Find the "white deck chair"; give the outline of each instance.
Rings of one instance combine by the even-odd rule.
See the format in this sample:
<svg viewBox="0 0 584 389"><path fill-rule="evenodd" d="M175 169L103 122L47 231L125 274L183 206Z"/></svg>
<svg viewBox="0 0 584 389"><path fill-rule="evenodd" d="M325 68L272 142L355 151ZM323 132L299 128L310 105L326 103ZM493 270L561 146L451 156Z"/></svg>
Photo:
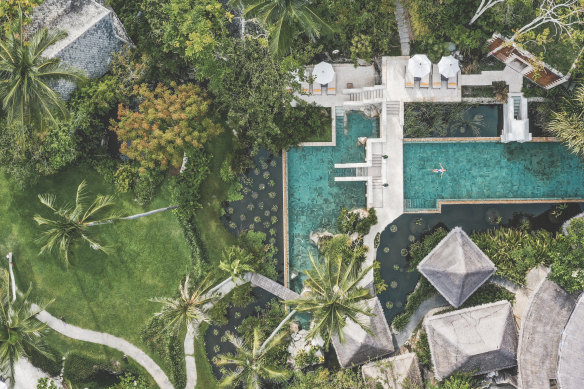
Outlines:
<svg viewBox="0 0 584 389"><path fill-rule="evenodd" d="M440 72L437 64L433 64L432 69L432 88L436 89L440 89L442 85L442 80Z"/></svg>
<svg viewBox="0 0 584 389"><path fill-rule="evenodd" d="M430 84L430 72L423 77L421 78L420 83L420 88L429 88Z"/></svg>
<svg viewBox="0 0 584 389"><path fill-rule="evenodd" d="M301 92L305 94L309 94L310 92L310 85L305 81L303 81L299 84L301 84Z"/></svg>
<svg viewBox="0 0 584 389"><path fill-rule="evenodd" d="M414 78L412 74L408 71L407 66L405 68L405 87L408 88L413 88L414 86Z"/></svg>
<svg viewBox="0 0 584 389"><path fill-rule="evenodd" d="M316 83L315 81L312 86L312 94L315 95L321 95L322 91L322 88L320 83Z"/></svg>
<svg viewBox="0 0 584 389"><path fill-rule="evenodd" d="M333 76L333 78L327 85L327 94L330 95L336 95L336 81L337 83L336 76L336 72Z"/></svg>
<svg viewBox="0 0 584 389"><path fill-rule="evenodd" d="M457 84L458 74L448 79L448 86L447 84L448 89L455 89L457 88Z"/></svg>

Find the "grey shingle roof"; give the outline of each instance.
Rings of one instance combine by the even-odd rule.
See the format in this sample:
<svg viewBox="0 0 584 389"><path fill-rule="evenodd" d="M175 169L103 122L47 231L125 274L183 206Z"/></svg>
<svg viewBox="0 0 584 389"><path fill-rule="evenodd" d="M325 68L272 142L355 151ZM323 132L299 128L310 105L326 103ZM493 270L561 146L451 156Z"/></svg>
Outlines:
<svg viewBox="0 0 584 389"><path fill-rule="evenodd" d="M422 387L423 383L418 364L418 359L416 353L407 353L398 356L384 359L366 364L362 368L362 375L364 380L371 388L375 389L378 382L385 389L403 389L404 380L407 379L410 385L414 385L414 387Z"/></svg>
<svg viewBox="0 0 584 389"><path fill-rule="evenodd" d="M557 380L560 389L581 389L584 382L584 294L582 294L577 303L563 332L559 349Z"/></svg>
<svg viewBox="0 0 584 389"><path fill-rule="evenodd" d="M113 54L122 49L124 45L132 43L125 32L121 23L113 11L92 0L46 0L34 10L31 22L27 29L27 35L31 35L38 30L45 27L51 30L59 30L67 32L68 36L45 50L44 56L50 58L58 57L68 66L81 70L91 78L102 77L108 70ZM54 88L66 99L74 89L74 84L67 82L59 82Z"/></svg>
<svg viewBox="0 0 584 389"><path fill-rule="evenodd" d="M473 372L477 374L482 374L511 367L516 365L517 336L511 306L507 300L456 311L428 318L425 323L436 378L441 380L459 371Z"/></svg>
<svg viewBox="0 0 584 389"><path fill-rule="evenodd" d="M458 307L492 275L496 269L494 265L489 259L468 236L460 227L456 227L430 252L418 266L418 269L429 281L446 299L452 306Z"/></svg>
<svg viewBox="0 0 584 389"><path fill-rule="evenodd" d="M360 326L348 319L347 324L343 330L345 338L344 343L341 343L337 337L333 337L332 342L340 365L345 368L364 363L392 353L394 350L392 335L382 309L379 299L376 297L365 301L365 303L374 314L370 317L364 317L363 321L369 325L374 336L367 334Z"/></svg>
<svg viewBox="0 0 584 389"><path fill-rule="evenodd" d="M527 389L549 389L550 379L557 379L558 355L562 333L570 318L576 303L576 297L569 294L555 283L545 278L532 294L526 311L523 317L519 336L518 355L518 383L520 388Z"/></svg>

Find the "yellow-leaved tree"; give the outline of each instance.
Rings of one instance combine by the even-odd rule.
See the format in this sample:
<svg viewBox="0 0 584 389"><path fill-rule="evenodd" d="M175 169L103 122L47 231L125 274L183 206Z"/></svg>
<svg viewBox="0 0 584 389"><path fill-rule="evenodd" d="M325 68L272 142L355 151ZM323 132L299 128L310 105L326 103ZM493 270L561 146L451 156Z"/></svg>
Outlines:
<svg viewBox="0 0 584 389"><path fill-rule="evenodd" d="M202 148L209 139L221 133L223 129L214 119L214 113L206 93L199 86L192 84L178 85L174 82L169 85L158 84L153 90L146 84L135 86L132 95L139 102L135 110L121 103L118 110L118 121L112 121L110 129L116 133L121 144L120 153L140 163L140 173L157 169L166 170L180 168L185 152L194 149Z"/></svg>

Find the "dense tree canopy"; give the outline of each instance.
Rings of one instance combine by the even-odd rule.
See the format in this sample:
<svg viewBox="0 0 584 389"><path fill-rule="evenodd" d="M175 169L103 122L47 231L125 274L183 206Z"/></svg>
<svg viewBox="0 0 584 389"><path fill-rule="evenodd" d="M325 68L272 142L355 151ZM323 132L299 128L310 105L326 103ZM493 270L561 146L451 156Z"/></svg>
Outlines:
<svg viewBox="0 0 584 389"><path fill-rule="evenodd" d="M211 103L206 94L199 86L192 84L178 85L172 82L169 86L158 84L152 91L146 83L135 87L133 94L140 102L136 111L125 105L120 105L118 113L119 121L112 124L111 130L115 132L121 142L120 153L139 162L143 171L159 168L163 170L170 168L178 169L182 165L184 153L191 148L201 148L209 139L222 131L222 127L213 120L211 107Z"/></svg>

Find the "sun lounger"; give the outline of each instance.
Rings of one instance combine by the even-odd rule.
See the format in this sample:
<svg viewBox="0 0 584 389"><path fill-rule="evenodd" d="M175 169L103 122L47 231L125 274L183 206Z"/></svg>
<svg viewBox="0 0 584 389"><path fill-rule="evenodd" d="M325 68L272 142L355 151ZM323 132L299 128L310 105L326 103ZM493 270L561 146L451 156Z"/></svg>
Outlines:
<svg viewBox="0 0 584 389"><path fill-rule="evenodd" d="M420 88L429 88L430 84L430 75L428 72L428 74L421 78L420 83Z"/></svg>
<svg viewBox="0 0 584 389"><path fill-rule="evenodd" d="M405 68L405 87L408 88L413 88L414 86L414 78L412 74L408 71L407 66Z"/></svg>
<svg viewBox="0 0 584 389"><path fill-rule="evenodd" d="M433 64L432 69L432 88L439 89L441 88L442 84L441 74L440 73L437 64Z"/></svg>
<svg viewBox="0 0 584 389"><path fill-rule="evenodd" d="M314 82L312 88L312 94L315 95L321 95L322 92L321 85L322 84L318 83Z"/></svg>
<svg viewBox="0 0 584 389"><path fill-rule="evenodd" d="M455 75L455 76L448 79L448 83L447 87L450 89L456 89L457 87L457 76L459 75Z"/></svg>
<svg viewBox="0 0 584 389"><path fill-rule="evenodd" d="M303 81L302 83L301 81L301 89L302 93L309 94L310 92L310 86L307 82Z"/></svg>
<svg viewBox="0 0 584 389"><path fill-rule="evenodd" d="M327 94L330 95L336 95L336 73L333 77L332 81L327 84Z"/></svg>

